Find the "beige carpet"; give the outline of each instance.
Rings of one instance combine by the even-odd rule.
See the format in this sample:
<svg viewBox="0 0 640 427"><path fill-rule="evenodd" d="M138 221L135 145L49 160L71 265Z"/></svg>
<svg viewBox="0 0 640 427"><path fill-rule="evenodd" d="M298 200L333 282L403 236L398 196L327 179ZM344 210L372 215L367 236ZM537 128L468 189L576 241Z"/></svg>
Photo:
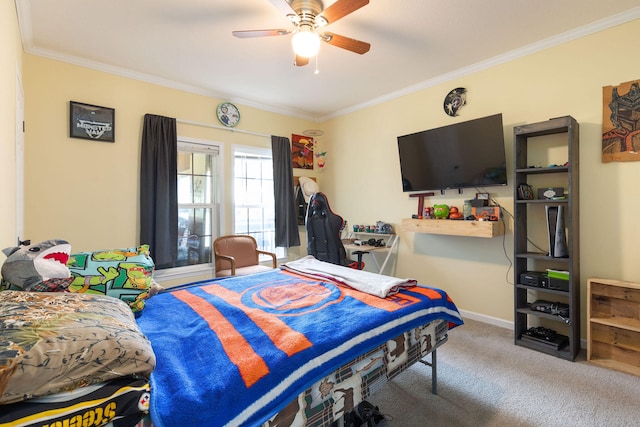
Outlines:
<svg viewBox="0 0 640 427"><path fill-rule="evenodd" d="M595 366L586 361L584 349L574 363L513 345L512 330L466 319L464 325L449 332L449 341L438 350L438 396L431 393L431 368L418 363L373 394L368 400L380 407L381 412L389 415L389 426L543 426L547 427L594 426L640 426L640 378Z"/></svg>

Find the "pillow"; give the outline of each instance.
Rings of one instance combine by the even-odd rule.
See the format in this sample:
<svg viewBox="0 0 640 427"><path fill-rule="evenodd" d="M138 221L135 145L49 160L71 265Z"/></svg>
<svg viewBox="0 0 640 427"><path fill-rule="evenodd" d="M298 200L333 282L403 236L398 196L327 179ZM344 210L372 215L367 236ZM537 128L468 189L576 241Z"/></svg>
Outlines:
<svg viewBox="0 0 640 427"><path fill-rule="evenodd" d="M69 292L99 294L106 295L120 299L126 302L135 313L144 309L144 299L149 296L149 290L152 284L152 275L154 268L154 263L149 254L149 245L142 245L134 248L114 249L71 254L67 264L73 278L69 288Z"/></svg>
<svg viewBox="0 0 640 427"><path fill-rule="evenodd" d="M65 391L122 377L134 375L148 378L155 366L155 357L150 343L140 330L131 311L126 303L117 299L101 295L76 294L64 292L31 292L7 290L0 293L0 405Z"/></svg>
<svg viewBox="0 0 640 427"><path fill-rule="evenodd" d="M0 290L6 289L30 291L66 291L70 281L70 272L67 266L71 246L67 241L59 239L51 239L39 243L21 242L20 246L4 248L3 252L7 257L1 267L2 281Z"/></svg>

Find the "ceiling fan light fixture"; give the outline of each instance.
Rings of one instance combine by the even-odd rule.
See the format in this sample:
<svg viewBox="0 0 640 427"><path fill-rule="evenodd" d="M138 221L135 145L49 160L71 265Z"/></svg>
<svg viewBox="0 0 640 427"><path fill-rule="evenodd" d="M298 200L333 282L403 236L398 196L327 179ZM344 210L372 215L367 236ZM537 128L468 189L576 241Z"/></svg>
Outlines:
<svg viewBox="0 0 640 427"><path fill-rule="evenodd" d="M296 55L307 58L317 55L321 43L320 36L309 26L301 26L292 38L292 44L294 52Z"/></svg>

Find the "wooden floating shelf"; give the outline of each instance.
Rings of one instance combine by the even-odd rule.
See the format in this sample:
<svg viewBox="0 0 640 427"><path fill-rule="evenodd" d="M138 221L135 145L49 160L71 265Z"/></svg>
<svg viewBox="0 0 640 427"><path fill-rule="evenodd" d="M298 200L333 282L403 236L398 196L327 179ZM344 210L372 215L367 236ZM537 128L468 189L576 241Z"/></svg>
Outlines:
<svg viewBox="0 0 640 427"><path fill-rule="evenodd" d="M456 220L434 219L402 219L402 223L401 227L403 231L421 233L462 236L486 238L492 238L503 234L504 227L501 221L478 221Z"/></svg>

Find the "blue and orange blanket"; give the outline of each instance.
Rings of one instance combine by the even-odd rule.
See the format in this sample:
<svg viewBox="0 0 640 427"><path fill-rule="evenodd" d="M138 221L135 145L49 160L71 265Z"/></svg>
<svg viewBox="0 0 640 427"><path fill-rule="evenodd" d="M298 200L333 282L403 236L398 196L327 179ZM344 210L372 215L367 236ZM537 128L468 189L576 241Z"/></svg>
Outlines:
<svg viewBox="0 0 640 427"><path fill-rule="evenodd" d="M150 340L157 359L155 371L151 375L151 417L155 427L247 425L260 425L276 414L306 388L359 355L406 331L437 319L445 319L451 328L463 322L455 305L443 290L416 285L384 299L326 281L306 277L290 272L275 270L266 273L200 282L173 289L150 298L138 322L143 332Z"/></svg>

